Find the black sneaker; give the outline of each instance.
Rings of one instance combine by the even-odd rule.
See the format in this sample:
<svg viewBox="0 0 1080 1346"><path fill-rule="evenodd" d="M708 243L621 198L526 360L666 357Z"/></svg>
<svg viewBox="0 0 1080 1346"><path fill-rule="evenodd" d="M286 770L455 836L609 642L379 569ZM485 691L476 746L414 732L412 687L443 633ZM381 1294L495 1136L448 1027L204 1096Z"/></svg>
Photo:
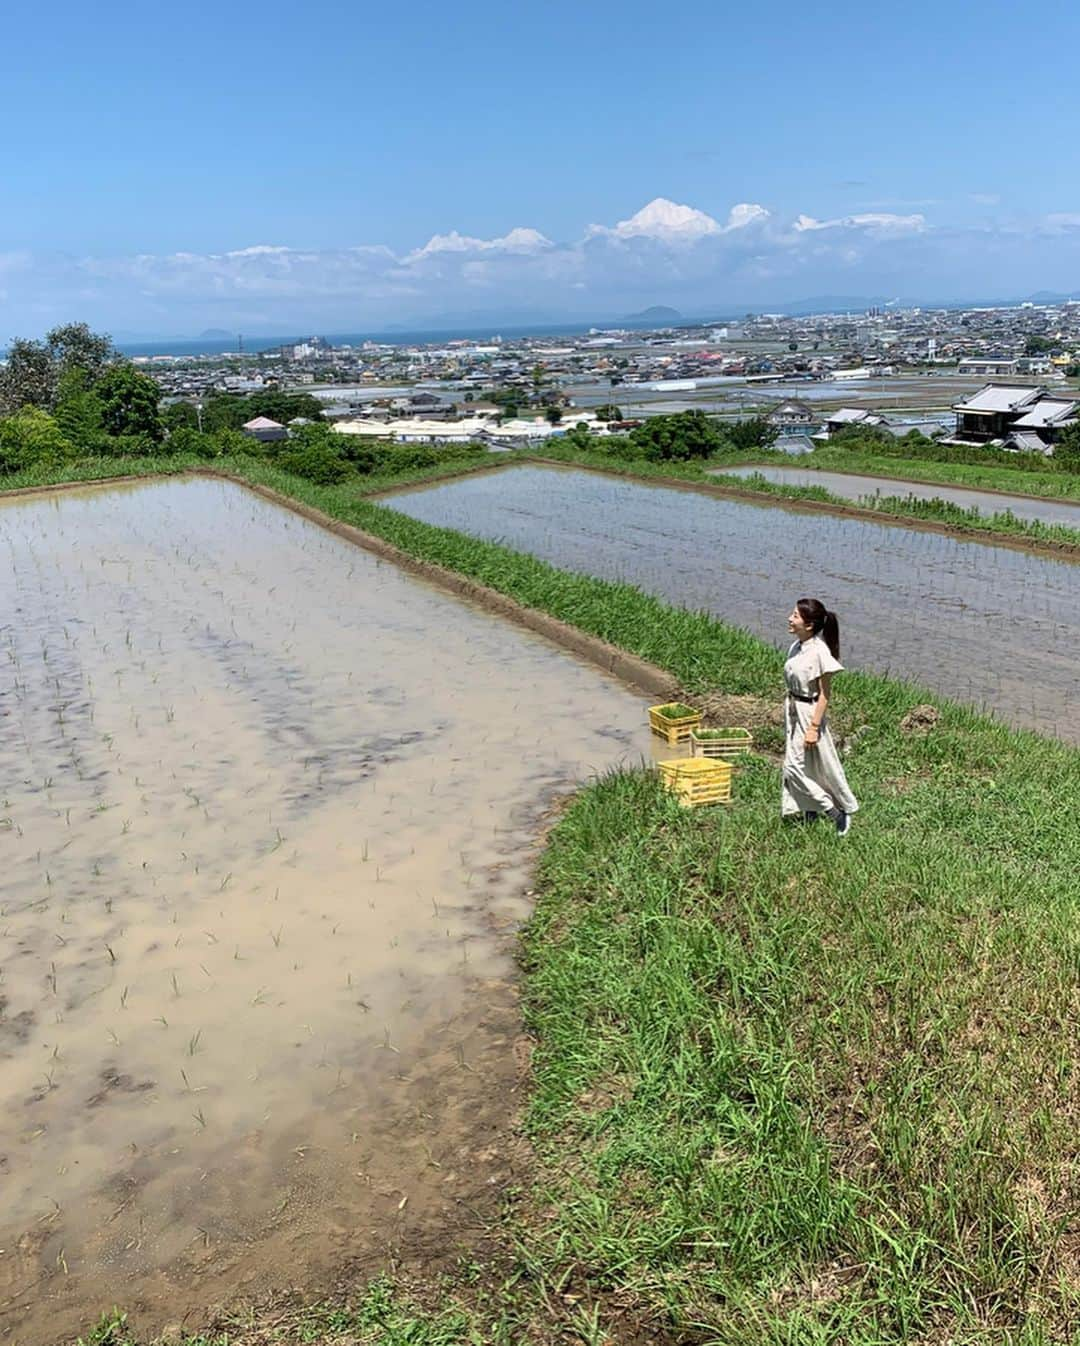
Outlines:
<svg viewBox="0 0 1080 1346"><path fill-rule="evenodd" d="M838 809L834 818L837 834L843 838L849 833L851 824L851 815L843 811Z"/></svg>
<svg viewBox="0 0 1080 1346"><path fill-rule="evenodd" d="M805 824L812 824L818 822L820 814L814 811L804 811L802 814L801 821Z"/></svg>

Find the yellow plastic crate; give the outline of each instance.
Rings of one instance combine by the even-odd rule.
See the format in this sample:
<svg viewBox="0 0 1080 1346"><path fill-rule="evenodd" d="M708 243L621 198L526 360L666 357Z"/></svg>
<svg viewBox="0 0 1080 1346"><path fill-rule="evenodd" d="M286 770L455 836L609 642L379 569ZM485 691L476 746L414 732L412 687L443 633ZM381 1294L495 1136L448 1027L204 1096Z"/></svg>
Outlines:
<svg viewBox="0 0 1080 1346"><path fill-rule="evenodd" d="M700 729L691 730L690 736L691 756L695 757L724 759L746 755L753 748L753 738L750 730L742 728L725 730L723 737L710 736L705 738L698 737Z"/></svg>
<svg viewBox="0 0 1080 1346"><path fill-rule="evenodd" d="M692 730L698 727L701 721L701 713L696 711L689 715L673 719L660 713L667 708L681 703L667 703L661 705L649 707L650 726L653 732L662 738L671 746L688 739Z"/></svg>
<svg viewBox="0 0 1080 1346"><path fill-rule="evenodd" d="M728 762L703 757L691 757L663 761L658 764L662 783L667 790L674 794L683 807L691 808L712 804L731 802L732 765Z"/></svg>

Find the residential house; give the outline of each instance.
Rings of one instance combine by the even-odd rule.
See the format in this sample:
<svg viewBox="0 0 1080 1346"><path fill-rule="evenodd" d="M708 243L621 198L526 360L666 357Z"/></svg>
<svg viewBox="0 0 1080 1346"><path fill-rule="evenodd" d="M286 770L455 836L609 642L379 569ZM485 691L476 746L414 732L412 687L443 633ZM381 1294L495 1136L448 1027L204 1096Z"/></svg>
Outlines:
<svg viewBox="0 0 1080 1346"><path fill-rule="evenodd" d="M995 375L1002 376L1012 375L1018 373L1019 359L1002 355L987 355L989 356L966 357L959 359L957 373L987 376Z"/></svg>
<svg viewBox="0 0 1080 1346"><path fill-rule="evenodd" d="M816 424L817 418L811 407L805 403L797 401L786 401L774 408L767 417L768 424L782 433L806 431Z"/></svg>
<svg viewBox="0 0 1080 1346"><path fill-rule="evenodd" d="M242 432L252 438L262 442L269 442L287 439L289 433L286 427L279 422L263 416L259 416L245 423L241 428Z"/></svg>
<svg viewBox="0 0 1080 1346"><path fill-rule="evenodd" d="M1015 422L1003 446L1021 452L1040 452L1050 456L1061 430L1076 423L1079 401L1065 396L1043 395Z"/></svg>
<svg viewBox="0 0 1080 1346"><path fill-rule="evenodd" d="M812 437L818 440L826 440L840 431L854 428L863 429L878 427L884 429L888 429L888 423L884 417L862 408L842 408L827 414L822 429Z"/></svg>
<svg viewBox="0 0 1080 1346"><path fill-rule="evenodd" d="M973 395L954 405L953 409L956 414L955 439L961 442L984 443L1005 438L1017 422L1040 398L1042 390L1036 387L989 383Z"/></svg>

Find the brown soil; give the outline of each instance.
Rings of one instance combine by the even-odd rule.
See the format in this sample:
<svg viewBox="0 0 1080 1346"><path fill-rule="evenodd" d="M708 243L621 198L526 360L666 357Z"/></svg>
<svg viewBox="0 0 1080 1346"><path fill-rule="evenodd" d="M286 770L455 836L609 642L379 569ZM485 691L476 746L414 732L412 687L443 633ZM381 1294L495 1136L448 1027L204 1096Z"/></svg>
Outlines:
<svg viewBox="0 0 1080 1346"><path fill-rule="evenodd" d="M914 707L900 720L899 727L903 733L919 736L925 736L936 726L940 718L940 713L937 708L932 705L923 703Z"/></svg>
<svg viewBox="0 0 1080 1346"><path fill-rule="evenodd" d="M744 727L750 729L773 726L782 726L784 722L783 705L779 696L774 700L748 695L733 695L718 693L695 697L692 693L684 693L691 703L702 709L703 723L708 727Z"/></svg>
<svg viewBox="0 0 1080 1346"><path fill-rule="evenodd" d="M254 1126L238 1145L208 1149L200 1181L188 1185L164 1214L173 1227L197 1210L200 1232L173 1256L132 1276L122 1269L140 1260L143 1234L139 1210L150 1198L150 1161L144 1151L123 1156L103 1193L109 1204L79 1252L62 1226L77 1210L48 1211L7 1247L0 1260L0 1341L39 1346L86 1334L94 1315L118 1301L127 1309L132 1330L144 1341L165 1328L194 1332L245 1305L289 1303L292 1285L307 1299L346 1297L388 1266L409 1282L430 1285L462 1256L484 1265L505 1262L507 1234L500 1217L511 1189L526 1185L530 1152L518 1129L519 1106L532 1048L522 1032L515 977L486 971L469 980L463 1007L430 1030L418 1051L407 1054L379 1053L367 1107L356 1117L355 1164L330 1163L341 1138L330 1103L296 1123ZM261 494L401 567L550 639L653 696L667 697L673 682L664 672L435 566L413 561L384 543L261 488ZM74 1097L77 1115L122 1132L117 1113L140 1108L162 1083L141 1064L124 1069L110 1063L96 1068ZM0 1004L0 1060L34 1028L34 1015ZM276 1175L262 1211L250 1220L242 1197L269 1174ZM491 942L510 964L513 922L489 920ZM518 895L530 853L519 841L507 859ZM612 1313L628 1316L620 1342L657 1339L630 1329L631 1309L612 1305ZM502 891L508 881L495 864L487 878ZM56 1103L54 1089L35 1104ZM90 1252L108 1254L95 1265ZM200 1045L200 1067L209 1057Z"/></svg>

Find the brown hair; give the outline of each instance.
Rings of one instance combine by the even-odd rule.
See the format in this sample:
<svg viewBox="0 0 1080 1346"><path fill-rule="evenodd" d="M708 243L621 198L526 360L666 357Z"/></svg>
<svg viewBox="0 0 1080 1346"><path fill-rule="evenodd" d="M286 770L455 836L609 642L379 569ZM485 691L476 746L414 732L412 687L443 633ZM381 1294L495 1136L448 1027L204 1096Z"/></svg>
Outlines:
<svg viewBox="0 0 1080 1346"><path fill-rule="evenodd" d="M840 658L839 624L835 613L829 611L820 600L811 598L801 598L797 600L796 607L803 620L808 624L815 635L820 634L836 660Z"/></svg>

